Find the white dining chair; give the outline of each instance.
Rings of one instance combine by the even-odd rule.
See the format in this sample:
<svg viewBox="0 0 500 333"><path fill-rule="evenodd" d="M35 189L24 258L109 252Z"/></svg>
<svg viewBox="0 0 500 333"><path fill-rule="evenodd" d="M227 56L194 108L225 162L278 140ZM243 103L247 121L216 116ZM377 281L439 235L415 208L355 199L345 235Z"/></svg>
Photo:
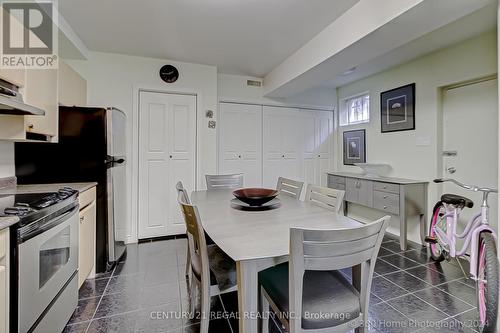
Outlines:
<svg viewBox="0 0 500 333"><path fill-rule="evenodd" d="M176 188L178 195L182 197L182 201L188 204L192 204L191 203L187 190L184 187L182 182L178 181L176 185ZM189 245L187 248L186 261L185 277L189 277L190 267L190 254Z"/></svg>
<svg viewBox="0 0 500 333"><path fill-rule="evenodd" d="M206 175L206 180L207 190L228 189L238 189L243 187L244 180L242 172L238 174L234 174L212 175Z"/></svg>
<svg viewBox="0 0 500 333"><path fill-rule="evenodd" d="M324 187L308 184L307 189L306 187L305 201L319 206L338 213L340 211L345 193L345 191Z"/></svg>
<svg viewBox="0 0 500 333"><path fill-rule="evenodd" d="M208 333L210 314L210 300L212 296L230 292L237 290L236 279L236 263L230 258L215 244L207 246L204 231L197 207L184 201L184 197L180 191L178 197L178 202L181 208L186 225L192 275L190 290L191 306L191 312L193 315L199 290L201 294L200 333Z"/></svg>
<svg viewBox="0 0 500 333"><path fill-rule="evenodd" d="M297 228L290 228L290 261L259 272L258 277L261 293L261 300L260 304L262 332L268 333L270 305L278 319L290 333L309 332L333 333L348 332L354 329L358 332L368 332L368 312L371 284L377 255L390 218L386 216L360 228L328 230L312 230ZM350 267L354 270L352 283L337 270Z"/></svg>
<svg viewBox="0 0 500 333"><path fill-rule="evenodd" d="M279 194L284 194L293 197L297 199L300 199L300 195L301 195L304 183L290 179L285 178L283 177L279 177L278 180L276 189L281 193Z"/></svg>

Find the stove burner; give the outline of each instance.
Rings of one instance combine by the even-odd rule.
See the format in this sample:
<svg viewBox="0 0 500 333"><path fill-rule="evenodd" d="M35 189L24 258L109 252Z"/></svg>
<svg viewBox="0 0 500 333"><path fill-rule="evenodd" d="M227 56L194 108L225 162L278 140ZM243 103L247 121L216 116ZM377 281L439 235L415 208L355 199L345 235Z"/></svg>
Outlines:
<svg viewBox="0 0 500 333"><path fill-rule="evenodd" d="M34 211L34 210L28 207L22 206L14 206L16 207L11 207L5 208L4 213L7 215L12 215L21 217L26 215Z"/></svg>
<svg viewBox="0 0 500 333"><path fill-rule="evenodd" d="M77 191L70 188L64 187L66 188L59 189L57 193L52 193L45 195L37 200L33 202L28 203L24 202L16 202L14 207L8 207L4 209L4 214L14 216L23 217L29 214L48 207L53 205L66 199L75 194Z"/></svg>

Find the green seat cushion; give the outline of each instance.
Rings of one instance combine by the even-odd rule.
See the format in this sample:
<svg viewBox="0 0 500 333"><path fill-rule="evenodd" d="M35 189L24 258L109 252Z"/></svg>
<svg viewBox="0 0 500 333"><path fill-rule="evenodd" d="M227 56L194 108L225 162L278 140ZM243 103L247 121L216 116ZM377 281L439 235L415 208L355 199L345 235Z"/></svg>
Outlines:
<svg viewBox="0 0 500 333"><path fill-rule="evenodd" d="M337 326L356 318L360 315L360 306L359 293L341 273L337 271L305 271L304 278L302 301L302 329L318 329ZM273 267L263 271L259 272L259 283L265 290L282 314L287 316L289 312L289 296L288 263L284 263Z"/></svg>

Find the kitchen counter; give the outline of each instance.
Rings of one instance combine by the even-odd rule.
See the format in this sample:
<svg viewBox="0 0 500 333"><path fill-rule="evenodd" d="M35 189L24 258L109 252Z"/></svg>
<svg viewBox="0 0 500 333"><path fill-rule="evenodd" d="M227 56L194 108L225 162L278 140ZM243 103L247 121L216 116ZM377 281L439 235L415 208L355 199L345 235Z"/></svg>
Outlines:
<svg viewBox="0 0 500 333"><path fill-rule="evenodd" d="M19 221L19 218L15 216L7 216L5 217L0 217L0 230L2 230L9 227L13 225Z"/></svg>
<svg viewBox="0 0 500 333"><path fill-rule="evenodd" d="M14 189L13 187L0 189L0 195L5 194L20 194L35 193L56 192L60 189L64 187L69 187L79 191L81 193L95 186L97 186L97 182L84 182L82 183L63 183L43 184L21 185L17 185Z"/></svg>
<svg viewBox="0 0 500 333"><path fill-rule="evenodd" d="M336 176L361 179L376 181L405 185L418 184L423 184L428 183L428 181L416 180L407 179L390 177L378 177L368 176L360 173L342 172L327 172L327 174Z"/></svg>
<svg viewBox="0 0 500 333"><path fill-rule="evenodd" d="M18 185L14 187L6 187L0 189L0 195L9 195L22 194L37 193L56 192L60 189L64 187L70 187L77 190L81 193L97 185L97 182L87 182L83 183L64 183L44 184L22 185ZM13 225L19 221L19 218L15 216L0 216L0 230L7 228Z"/></svg>

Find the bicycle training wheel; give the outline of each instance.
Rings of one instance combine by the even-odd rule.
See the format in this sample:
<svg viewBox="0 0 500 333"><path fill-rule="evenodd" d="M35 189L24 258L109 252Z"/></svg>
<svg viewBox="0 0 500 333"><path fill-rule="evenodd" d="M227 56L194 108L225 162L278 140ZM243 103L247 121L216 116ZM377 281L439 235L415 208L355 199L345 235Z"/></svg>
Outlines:
<svg viewBox="0 0 500 333"><path fill-rule="evenodd" d="M431 221L429 229L429 236L433 238L437 238L435 230L435 226L437 226L445 232L446 232L446 219L441 218L445 213L445 208L441 202L438 202L434 207ZM436 243L430 243L431 256L434 261L440 262L445 259L444 251L440 244Z"/></svg>
<svg viewBox="0 0 500 333"><path fill-rule="evenodd" d="M479 318L481 327L480 328L480 333L492 333L496 332L499 290L499 280L498 261L495 240L490 232L482 232L479 237L478 270L477 290Z"/></svg>

